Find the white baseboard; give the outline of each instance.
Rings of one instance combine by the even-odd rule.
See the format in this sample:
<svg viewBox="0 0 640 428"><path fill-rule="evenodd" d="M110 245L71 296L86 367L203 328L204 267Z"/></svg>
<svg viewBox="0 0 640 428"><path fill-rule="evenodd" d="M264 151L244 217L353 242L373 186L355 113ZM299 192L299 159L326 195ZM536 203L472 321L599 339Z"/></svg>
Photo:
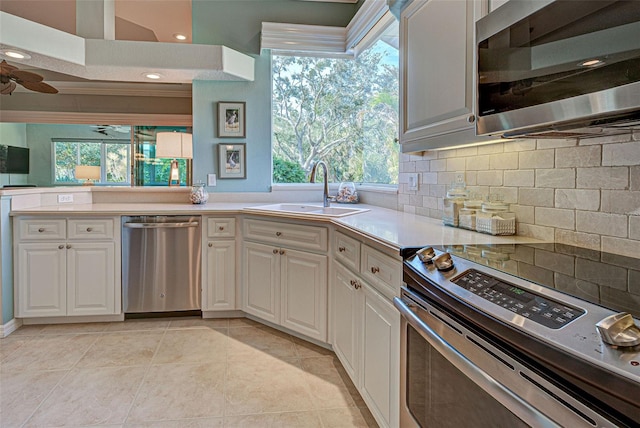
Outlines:
<svg viewBox="0 0 640 428"><path fill-rule="evenodd" d="M22 324L25 325L54 324L79 323L102 322L111 322L124 321L124 314L118 314L119 315L72 316L48 317L26 318L22 319Z"/></svg>
<svg viewBox="0 0 640 428"><path fill-rule="evenodd" d="M227 311L202 311L202 319L228 318L240 318L245 317L244 311L236 310L229 310Z"/></svg>
<svg viewBox="0 0 640 428"><path fill-rule="evenodd" d="M6 337L16 330L20 327L22 326L22 320L16 319L15 318L3 325L0 325L0 338Z"/></svg>

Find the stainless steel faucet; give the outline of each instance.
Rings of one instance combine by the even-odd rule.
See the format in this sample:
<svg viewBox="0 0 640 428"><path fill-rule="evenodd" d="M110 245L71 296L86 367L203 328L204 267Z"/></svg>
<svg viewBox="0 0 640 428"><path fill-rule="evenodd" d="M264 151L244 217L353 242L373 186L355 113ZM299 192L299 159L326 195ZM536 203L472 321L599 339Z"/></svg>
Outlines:
<svg viewBox="0 0 640 428"><path fill-rule="evenodd" d="M318 165L322 166L323 170L323 180L324 184L323 193L323 207L330 207L330 199L328 191L328 169L326 163L323 161L318 161L313 165L310 176L310 183L315 183L316 169Z"/></svg>

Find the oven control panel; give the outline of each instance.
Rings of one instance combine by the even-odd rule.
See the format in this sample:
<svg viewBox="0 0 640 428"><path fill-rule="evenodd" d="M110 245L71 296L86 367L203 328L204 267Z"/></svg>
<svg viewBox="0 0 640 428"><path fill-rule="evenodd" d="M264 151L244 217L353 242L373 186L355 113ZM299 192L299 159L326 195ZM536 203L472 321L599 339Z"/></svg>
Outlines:
<svg viewBox="0 0 640 428"><path fill-rule="evenodd" d="M503 307L519 315L550 328L555 329L561 328L585 313L582 309L571 307L524 289L471 268L452 282L486 300Z"/></svg>

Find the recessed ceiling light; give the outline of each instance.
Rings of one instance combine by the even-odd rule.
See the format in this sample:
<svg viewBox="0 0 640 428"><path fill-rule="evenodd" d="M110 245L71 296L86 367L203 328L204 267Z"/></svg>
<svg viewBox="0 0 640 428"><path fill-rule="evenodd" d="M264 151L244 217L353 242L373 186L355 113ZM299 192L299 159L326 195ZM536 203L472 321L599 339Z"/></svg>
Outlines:
<svg viewBox="0 0 640 428"><path fill-rule="evenodd" d="M31 57L30 55L16 50L4 50L0 53L4 56L16 59L30 59Z"/></svg>
<svg viewBox="0 0 640 428"><path fill-rule="evenodd" d="M578 65L582 66L587 67L592 67L599 66L604 64L604 61L597 59L591 59L593 60L588 60L583 62Z"/></svg>
<svg viewBox="0 0 640 428"><path fill-rule="evenodd" d="M173 35L174 38L178 40L183 41L187 40L187 36L183 34L179 33L177 33Z"/></svg>
<svg viewBox="0 0 640 428"><path fill-rule="evenodd" d="M156 80L161 79L162 75L154 72L155 73L145 73L144 76L149 79Z"/></svg>

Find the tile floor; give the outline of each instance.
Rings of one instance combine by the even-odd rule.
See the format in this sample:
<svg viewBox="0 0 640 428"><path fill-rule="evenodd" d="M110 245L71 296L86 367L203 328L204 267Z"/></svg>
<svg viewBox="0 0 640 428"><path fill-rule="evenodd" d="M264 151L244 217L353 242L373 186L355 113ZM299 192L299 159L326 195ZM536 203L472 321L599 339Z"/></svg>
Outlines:
<svg viewBox="0 0 640 428"><path fill-rule="evenodd" d="M0 342L0 427L51 427L72 426L192 428L207 427L377 427L376 423L344 370L332 352L247 319L204 320L200 319L130 320L121 323L108 323L24 326Z"/></svg>

